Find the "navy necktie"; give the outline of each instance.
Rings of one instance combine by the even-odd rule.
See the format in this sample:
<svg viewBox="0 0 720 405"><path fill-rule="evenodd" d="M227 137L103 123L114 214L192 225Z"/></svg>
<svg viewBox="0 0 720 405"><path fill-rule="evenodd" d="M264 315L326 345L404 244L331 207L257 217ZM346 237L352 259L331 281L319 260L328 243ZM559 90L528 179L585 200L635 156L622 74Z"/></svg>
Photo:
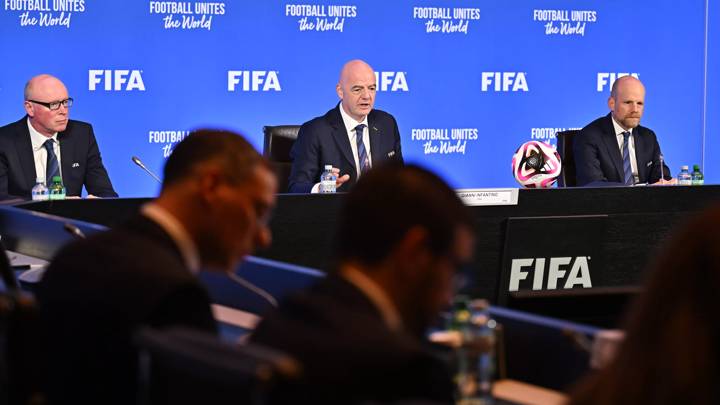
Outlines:
<svg viewBox="0 0 720 405"><path fill-rule="evenodd" d="M365 146L363 140L363 131L365 127L364 123L355 127L356 135L357 148L358 152L359 166L360 172L363 173L370 168L370 164Z"/></svg>
<svg viewBox="0 0 720 405"><path fill-rule="evenodd" d="M624 138L623 141L623 158L624 180L624 185L632 185L634 182L632 171L629 149L629 142L630 132L622 132Z"/></svg>
<svg viewBox="0 0 720 405"><path fill-rule="evenodd" d="M58 160L53 148L55 140L49 138L43 145L47 152L46 177L46 184L51 184L54 176L60 176Z"/></svg>

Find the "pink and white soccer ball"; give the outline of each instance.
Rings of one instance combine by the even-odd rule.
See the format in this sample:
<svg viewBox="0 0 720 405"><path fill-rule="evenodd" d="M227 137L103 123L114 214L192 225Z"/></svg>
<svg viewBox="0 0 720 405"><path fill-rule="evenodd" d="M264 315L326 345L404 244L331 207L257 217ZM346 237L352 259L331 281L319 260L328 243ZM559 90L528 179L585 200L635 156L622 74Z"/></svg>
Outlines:
<svg viewBox="0 0 720 405"><path fill-rule="evenodd" d="M559 154L553 146L539 141L528 141L520 146L513 156L512 161L512 166L513 174L518 183L527 188L548 188L553 186L561 172L561 159Z"/></svg>

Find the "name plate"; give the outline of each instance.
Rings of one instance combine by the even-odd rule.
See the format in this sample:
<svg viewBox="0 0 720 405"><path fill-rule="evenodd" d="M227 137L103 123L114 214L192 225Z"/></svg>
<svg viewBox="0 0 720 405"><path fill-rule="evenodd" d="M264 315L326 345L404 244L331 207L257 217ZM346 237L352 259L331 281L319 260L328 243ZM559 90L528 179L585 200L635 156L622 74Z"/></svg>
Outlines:
<svg viewBox="0 0 720 405"><path fill-rule="evenodd" d="M456 192L465 205L470 206L489 206L512 205L518 205L518 188L493 188L491 189L457 189Z"/></svg>

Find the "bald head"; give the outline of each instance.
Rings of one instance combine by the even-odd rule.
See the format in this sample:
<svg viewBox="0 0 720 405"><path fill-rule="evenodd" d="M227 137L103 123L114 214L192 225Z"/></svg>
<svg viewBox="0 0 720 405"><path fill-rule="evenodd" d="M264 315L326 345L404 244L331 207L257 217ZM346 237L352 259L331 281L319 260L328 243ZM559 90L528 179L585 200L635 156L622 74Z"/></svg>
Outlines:
<svg viewBox="0 0 720 405"><path fill-rule="evenodd" d="M608 105L615 120L620 126L626 130L630 130L638 126L644 111L644 107L645 89L640 80L632 76L623 76L614 82L611 89L611 94L608 100Z"/></svg>
<svg viewBox="0 0 720 405"><path fill-rule="evenodd" d="M336 89L338 96L342 101L342 107L345 112L358 122L363 121L373 108L376 91L376 81L373 69L365 62L361 60L353 60L346 63L341 70L339 80Z"/></svg>
<svg viewBox="0 0 720 405"><path fill-rule="evenodd" d="M68 92L64 84L57 78L47 74L43 74L34 77L27 82L24 91L24 108L34 129L45 136L50 137L56 133L64 131L67 127L69 116L69 103L61 104L59 103L69 99ZM60 107L53 110L47 105L51 103L56 103L54 107Z"/></svg>

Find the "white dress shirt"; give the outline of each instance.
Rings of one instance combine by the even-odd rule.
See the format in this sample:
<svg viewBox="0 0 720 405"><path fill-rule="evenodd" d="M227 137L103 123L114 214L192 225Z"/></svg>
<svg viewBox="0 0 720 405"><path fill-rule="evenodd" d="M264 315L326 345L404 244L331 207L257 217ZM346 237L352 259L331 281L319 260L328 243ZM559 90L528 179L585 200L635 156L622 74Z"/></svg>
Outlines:
<svg viewBox="0 0 720 405"><path fill-rule="evenodd" d="M626 131L631 134L628 139L629 154L631 165L631 169L633 177L633 183L635 184L639 183L639 178L637 166L637 161L635 152L634 137L633 130L632 129ZM624 137L623 132L626 132L616 121L613 116L612 118L613 126L615 131L616 137L620 151L622 157L624 150L623 152Z"/></svg>
<svg viewBox="0 0 720 405"><path fill-rule="evenodd" d="M43 144L49 139L53 139L55 141L53 144L53 149L57 158L60 174L62 177L62 168L61 161L60 144L58 140L58 132L54 133L52 137L48 137L38 132L32 125L28 117L27 122L30 135L34 159L36 174L36 179L44 179L47 186L52 182L52 179L46 179L47 171L47 151Z"/></svg>

